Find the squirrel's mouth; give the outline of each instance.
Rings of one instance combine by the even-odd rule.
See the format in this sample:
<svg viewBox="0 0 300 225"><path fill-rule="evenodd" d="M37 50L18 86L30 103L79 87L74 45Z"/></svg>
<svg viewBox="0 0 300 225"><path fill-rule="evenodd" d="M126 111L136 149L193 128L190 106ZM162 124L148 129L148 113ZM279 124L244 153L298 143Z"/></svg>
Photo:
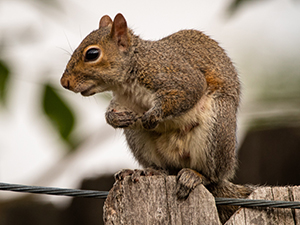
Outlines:
<svg viewBox="0 0 300 225"><path fill-rule="evenodd" d="M80 92L82 96L90 96L95 94L96 92L91 89L94 89L95 85L91 85L91 86Z"/></svg>

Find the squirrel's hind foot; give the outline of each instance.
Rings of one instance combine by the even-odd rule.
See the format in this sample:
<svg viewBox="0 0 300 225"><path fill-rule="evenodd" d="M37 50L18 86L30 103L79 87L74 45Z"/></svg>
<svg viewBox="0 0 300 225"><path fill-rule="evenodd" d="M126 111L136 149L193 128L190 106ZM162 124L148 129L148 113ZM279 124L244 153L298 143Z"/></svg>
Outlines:
<svg viewBox="0 0 300 225"><path fill-rule="evenodd" d="M134 182L138 182L140 177L143 176L152 176L163 175L167 175L165 171L161 170L157 170L152 168L147 168L145 169L137 169L133 170L129 169L123 169L116 173L115 176L115 180L123 180L126 176L130 176L133 183Z"/></svg>
<svg viewBox="0 0 300 225"><path fill-rule="evenodd" d="M180 170L178 174L177 175L177 184L176 193L178 198L181 199L186 199L192 190L201 184L206 185L209 183L207 179L202 175L194 170L187 168L183 168L185 169Z"/></svg>

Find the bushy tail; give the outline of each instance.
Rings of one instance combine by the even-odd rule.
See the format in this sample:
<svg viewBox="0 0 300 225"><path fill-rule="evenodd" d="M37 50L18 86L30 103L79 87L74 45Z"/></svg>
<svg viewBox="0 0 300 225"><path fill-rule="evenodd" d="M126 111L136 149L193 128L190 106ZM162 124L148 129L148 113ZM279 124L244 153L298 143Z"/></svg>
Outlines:
<svg viewBox="0 0 300 225"><path fill-rule="evenodd" d="M254 187L246 185L245 186L241 185L234 184L228 181L223 181L217 184L210 184L205 187L212 193L214 197L229 198L247 198L251 193L254 189ZM217 206L218 211L220 219L223 225L232 215L233 215L236 210L238 210L239 206L228 206L224 205L222 206Z"/></svg>

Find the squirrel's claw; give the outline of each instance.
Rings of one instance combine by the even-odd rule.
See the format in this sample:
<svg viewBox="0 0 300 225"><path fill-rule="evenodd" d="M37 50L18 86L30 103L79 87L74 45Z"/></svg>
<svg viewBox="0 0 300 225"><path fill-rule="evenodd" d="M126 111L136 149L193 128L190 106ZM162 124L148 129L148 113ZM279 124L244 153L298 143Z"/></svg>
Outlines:
<svg viewBox="0 0 300 225"><path fill-rule="evenodd" d="M185 169L180 170L177 176L177 184L176 193L178 198L181 199L186 199L192 190L201 184L205 185L209 183L208 182L206 178L202 175L194 170L187 168L183 168Z"/></svg>
<svg viewBox="0 0 300 225"><path fill-rule="evenodd" d="M161 114L160 110L156 109L157 108L153 108L146 112L145 112L141 118L142 123L144 128L150 130L156 128L158 124L161 119Z"/></svg>
<svg viewBox="0 0 300 225"><path fill-rule="evenodd" d="M115 128L124 128L128 127L136 122L138 118L136 114L134 112L126 111L117 111L114 109L111 110L106 112L106 122Z"/></svg>
<svg viewBox="0 0 300 225"><path fill-rule="evenodd" d="M131 176L131 179L133 183L138 182L141 176L151 176L162 175L166 175L166 172L162 170L158 170L151 168L147 168L145 169L141 169L143 170L137 169L133 170L129 169L125 169L121 170L115 174L115 180L121 181L122 180L127 176Z"/></svg>
<svg viewBox="0 0 300 225"><path fill-rule="evenodd" d="M134 171L130 169L123 169L119 171L114 175L114 177L116 181L120 181L124 179L126 176L130 176L132 175Z"/></svg>

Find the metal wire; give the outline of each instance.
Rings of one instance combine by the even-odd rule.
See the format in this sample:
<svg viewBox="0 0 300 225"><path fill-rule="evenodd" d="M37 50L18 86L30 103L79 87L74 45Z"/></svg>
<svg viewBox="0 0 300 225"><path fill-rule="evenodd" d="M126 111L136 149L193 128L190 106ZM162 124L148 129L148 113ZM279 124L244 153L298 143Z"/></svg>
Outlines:
<svg viewBox="0 0 300 225"><path fill-rule="evenodd" d="M215 198L216 204L219 205L232 205L246 207L262 207L281 208L285 208L300 209L300 202L296 201L285 201L265 200L245 199L220 198Z"/></svg>
<svg viewBox="0 0 300 225"><path fill-rule="evenodd" d="M57 188L51 187L31 186L15 184L0 183L0 190L7 191L21 192L39 194L55 195L60 196L79 197L90 198L105 199L109 193L106 191L99 191L85 190L73 189ZM300 209L300 202L296 201L283 201L265 200L243 199L221 198L215 198L216 205L232 205L246 207L264 207L281 208L285 208Z"/></svg>
<svg viewBox="0 0 300 225"><path fill-rule="evenodd" d="M1 183L0 184L0 190L9 191L20 192L33 193L38 194L57 195L61 196L78 197L93 198L104 199L107 197L108 193L107 191L101 191L83 190L73 189L57 188L51 187L31 186L15 184Z"/></svg>

